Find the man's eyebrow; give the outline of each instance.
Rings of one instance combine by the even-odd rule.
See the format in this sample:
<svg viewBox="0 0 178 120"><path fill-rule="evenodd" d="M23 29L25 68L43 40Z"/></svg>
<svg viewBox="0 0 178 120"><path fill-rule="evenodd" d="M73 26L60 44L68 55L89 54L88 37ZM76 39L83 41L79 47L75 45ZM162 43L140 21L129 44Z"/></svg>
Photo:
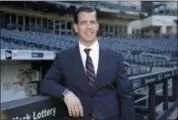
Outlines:
<svg viewBox="0 0 178 120"><path fill-rule="evenodd" d="M82 22L87 22L87 20L82 20L84 21L79 21Z"/></svg>
<svg viewBox="0 0 178 120"><path fill-rule="evenodd" d="M79 21L82 22L96 22L96 20L82 20L84 21Z"/></svg>

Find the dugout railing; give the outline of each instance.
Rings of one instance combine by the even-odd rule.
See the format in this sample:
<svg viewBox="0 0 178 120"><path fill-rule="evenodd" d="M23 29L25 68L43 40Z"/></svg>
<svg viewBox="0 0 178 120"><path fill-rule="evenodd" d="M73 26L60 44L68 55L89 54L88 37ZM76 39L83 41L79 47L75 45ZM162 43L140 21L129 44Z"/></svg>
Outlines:
<svg viewBox="0 0 178 120"><path fill-rule="evenodd" d="M133 91L144 87L147 86L149 87L148 96L147 95L148 101L148 107L143 104L135 104L136 114L137 120L142 120L145 118L143 117L148 117L148 120L165 120L174 108L177 107L176 101L178 100L178 72L177 67L173 68L168 68L164 70L154 72L154 70L150 73L139 75L129 77L132 83L133 89ZM67 120L67 118L62 118L67 111L64 111L65 107L65 106L59 103L63 102L63 101L52 97L37 95L39 96L32 96L28 98L1 103L1 110L10 118L14 120L16 120L22 118L30 118L43 120L50 119ZM156 92L155 88L156 84L160 84L158 83L163 83L163 95L161 96L157 96L155 92ZM168 97L168 80L172 78L172 95ZM161 113L157 113L156 108L158 104L158 102L163 104L161 105L163 105Z"/></svg>

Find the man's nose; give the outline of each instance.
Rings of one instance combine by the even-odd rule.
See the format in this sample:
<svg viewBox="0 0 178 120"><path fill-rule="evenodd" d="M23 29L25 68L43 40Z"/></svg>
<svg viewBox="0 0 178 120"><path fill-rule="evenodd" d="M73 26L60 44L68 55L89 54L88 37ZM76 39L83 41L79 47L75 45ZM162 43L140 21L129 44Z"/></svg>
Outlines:
<svg viewBox="0 0 178 120"><path fill-rule="evenodd" d="M87 23L87 28L90 29L91 29L92 26L90 22Z"/></svg>

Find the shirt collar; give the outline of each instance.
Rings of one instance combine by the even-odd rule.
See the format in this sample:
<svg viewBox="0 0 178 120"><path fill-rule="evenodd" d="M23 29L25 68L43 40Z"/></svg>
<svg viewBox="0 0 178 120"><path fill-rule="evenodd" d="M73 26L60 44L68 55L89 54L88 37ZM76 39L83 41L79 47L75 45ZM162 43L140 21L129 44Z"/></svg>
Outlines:
<svg viewBox="0 0 178 120"><path fill-rule="evenodd" d="M79 48L81 52L85 52L84 51L85 48L90 48L92 52L93 51L96 51L97 53L99 46L97 39L95 43L94 43L89 47L87 47L79 41Z"/></svg>

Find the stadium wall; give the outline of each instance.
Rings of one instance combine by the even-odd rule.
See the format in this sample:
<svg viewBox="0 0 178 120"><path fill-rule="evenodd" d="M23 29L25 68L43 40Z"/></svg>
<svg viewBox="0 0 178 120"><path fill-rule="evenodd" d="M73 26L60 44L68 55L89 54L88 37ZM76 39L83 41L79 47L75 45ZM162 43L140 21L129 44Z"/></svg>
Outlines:
<svg viewBox="0 0 178 120"><path fill-rule="evenodd" d="M39 72L38 71L34 71L34 74L31 70L31 63L28 61L9 61L5 60L7 61L1 61L1 103L9 101L16 100L28 97L29 96L32 94L36 94L37 90L36 92L37 87L36 89L37 86L33 84L29 85L28 82L32 81L39 80L40 76ZM21 84L23 83L27 83L27 84Z"/></svg>

